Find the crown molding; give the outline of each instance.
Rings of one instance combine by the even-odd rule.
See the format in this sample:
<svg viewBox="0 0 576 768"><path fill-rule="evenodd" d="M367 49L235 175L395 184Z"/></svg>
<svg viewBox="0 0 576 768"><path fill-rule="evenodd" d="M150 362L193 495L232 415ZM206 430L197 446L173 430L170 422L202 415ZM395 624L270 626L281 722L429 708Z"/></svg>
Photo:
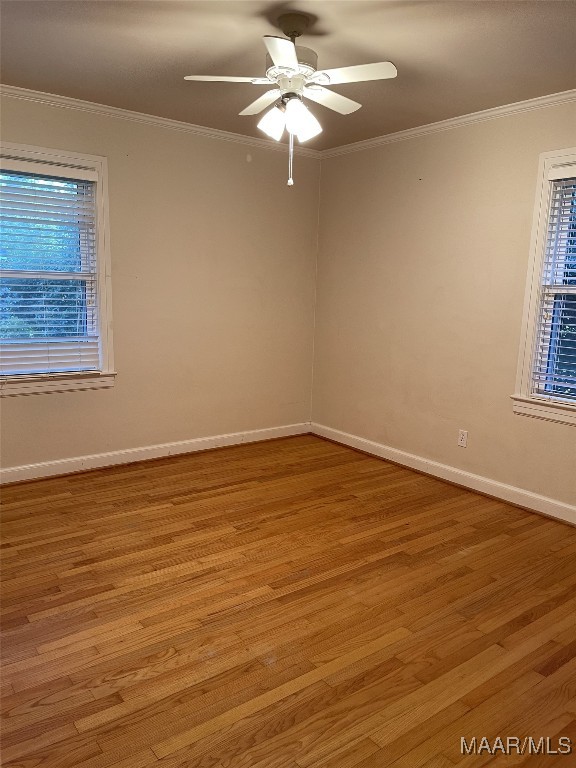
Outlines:
<svg viewBox="0 0 576 768"><path fill-rule="evenodd" d="M197 125L185 122L63 96L7 85L1 85L0 93L7 97L44 104L55 107L71 109L117 118L219 140L232 142L267 150L284 152L288 149L287 145L266 140ZM352 153L371 149L383 145L407 140L477 123L576 101L576 89L575 89L501 106L369 139L324 150L315 150L303 147L295 147L296 154L317 159L326 159Z"/></svg>
<svg viewBox="0 0 576 768"><path fill-rule="evenodd" d="M284 144L193 124L185 122L91 102L73 98L2 84L0 88L1 95L11 98L43 104L50 106L81 111L131 121L141 124L154 126L213 139L231 142L266 150L287 152L288 146ZM322 152L302 147L295 147L295 154L320 159Z"/></svg>
<svg viewBox="0 0 576 768"><path fill-rule="evenodd" d="M420 137L499 118L506 117L547 107L555 106L576 101L576 90L566 91L497 107L397 132L325 150L321 152L322 159L334 157L370 149L383 145Z"/></svg>

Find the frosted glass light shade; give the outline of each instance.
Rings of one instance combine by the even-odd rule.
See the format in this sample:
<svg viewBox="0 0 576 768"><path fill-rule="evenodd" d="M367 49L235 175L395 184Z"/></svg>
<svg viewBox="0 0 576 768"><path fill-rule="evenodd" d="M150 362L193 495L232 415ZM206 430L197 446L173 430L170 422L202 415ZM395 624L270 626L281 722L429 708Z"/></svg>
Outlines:
<svg viewBox="0 0 576 768"><path fill-rule="evenodd" d="M322 130L321 125L299 98L291 98L286 102L285 121L287 130L291 133L297 135L299 142L304 142L319 134Z"/></svg>
<svg viewBox="0 0 576 768"><path fill-rule="evenodd" d="M275 107L267 112L258 123L257 127L265 133L271 138L277 141L281 139L285 127L286 121L285 113L277 107Z"/></svg>

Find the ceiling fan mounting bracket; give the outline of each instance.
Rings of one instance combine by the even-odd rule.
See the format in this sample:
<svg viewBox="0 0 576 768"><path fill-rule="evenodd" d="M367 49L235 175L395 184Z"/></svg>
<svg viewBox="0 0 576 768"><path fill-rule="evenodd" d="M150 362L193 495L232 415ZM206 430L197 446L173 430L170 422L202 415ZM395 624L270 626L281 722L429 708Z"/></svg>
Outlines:
<svg viewBox="0 0 576 768"><path fill-rule="evenodd" d="M291 12L280 15L277 20L278 28L288 37L294 42L295 39L303 35L310 26L313 18L307 14L300 12Z"/></svg>

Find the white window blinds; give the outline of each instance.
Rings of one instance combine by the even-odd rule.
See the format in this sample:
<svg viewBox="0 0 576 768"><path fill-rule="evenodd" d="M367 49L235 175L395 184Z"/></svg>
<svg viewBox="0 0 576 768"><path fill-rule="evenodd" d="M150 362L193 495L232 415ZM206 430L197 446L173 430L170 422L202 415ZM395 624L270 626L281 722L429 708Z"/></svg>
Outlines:
<svg viewBox="0 0 576 768"><path fill-rule="evenodd" d="M551 182L551 195L542 276L540 302L533 369L532 393L540 398L556 401L576 402L576 177L555 180Z"/></svg>
<svg viewBox="0 0 576 768"><path fill-rule="evenodd" d="M0 375L5 376L100 370L100 350L97 291L98 287L96 249L96 175L87 170L46 166L47 173L22 170L28 164L15 161L6 163L0 174L0 207L2 240L0 254Z"/></svg>

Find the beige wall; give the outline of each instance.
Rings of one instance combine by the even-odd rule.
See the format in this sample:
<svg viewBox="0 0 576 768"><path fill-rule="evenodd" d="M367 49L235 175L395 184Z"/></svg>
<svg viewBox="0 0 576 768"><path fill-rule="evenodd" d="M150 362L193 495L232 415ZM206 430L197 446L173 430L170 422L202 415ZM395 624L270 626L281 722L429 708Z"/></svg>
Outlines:
<svg viewBox="0 0 576 768"><path fill-rule="evenodd" d="M514 415L509 397L514 391L539 153L575 145L576 112L573 104L532 111L325 160L322 164L320 246L318 269L313 410L312 421L571 504L576 503L576 430L570 426ZM456 446L458 428L470 431L467 449Z"/></svg>
<svg viewBox="0 0 576 768"><path fill-rule="evenodd" d="M576 430L572 427L513 415L509 395L514 391L538 154L575 144L573 105L540 109L322 161L320 232L317 225L320 162L297 157L295 188L285 187L286 155L113 118L6 98L3 111L4 140L108 156L109 168L115 348L118 378L114 389L10 398L2 401L3 463L6 467L308 421L310 414L316 249L319 234L314 378L313 421L339 430L568 503L576 501ZM468 449L455 446L458 428L469 430Z"/></svg>
<svg viewBox="0 0 576 768"><path fill-rule="evenodd" d="M118 376L114 389L7 398L2 401L3 465L7 467L220 434L296 423L309 420L319 164L314 158L296 158L296 187L286 188L287 156L280 153L99 115L5 98L3 102L2 133L3 140L107 156L109 173L115 356Z"/></svg>

